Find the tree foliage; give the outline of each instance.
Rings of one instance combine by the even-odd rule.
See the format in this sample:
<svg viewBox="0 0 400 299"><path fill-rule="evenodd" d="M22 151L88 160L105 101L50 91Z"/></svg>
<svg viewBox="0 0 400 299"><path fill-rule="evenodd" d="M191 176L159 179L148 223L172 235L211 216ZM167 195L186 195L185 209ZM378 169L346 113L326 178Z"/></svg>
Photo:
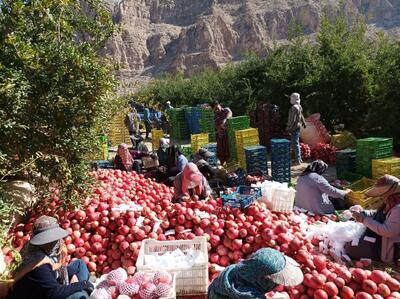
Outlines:
<svg viewBox="0 0 400 299"><path fill-rule="evenodd" d="M257 101L268 100L280 106L284 116L289 107L288 95L294 92L300 92L306 114L320 112L324 123L331 131L337 124L344 124L345 128L354 132L358 136L372 135L393 136L400 144L400 130L396 121L400 107L397 102L399 98L400 68L400 44L381 34L368 35L365 22L361 18L339 14L335 17L323 18L320 29L313 41L297 34L286 44L267 49L267 56L263 58L251 55L240 64L229 66L219 71L208 71L186 79L179 75L161 78L151 83L138 92L136 96L163 103L169 100L176 105L190 105L214 100L218 100L232 108L236 114L242 114L253 107Z"/></svg>
<svg viewBox="0 0 400 299"><path fill-rule="evenodd" d="M76 190L80 189L87 178L87 168L86 159L99 141L97 136L106 122L113 101L112 94L114 83L107 61L98 55L113 31L113 24L110 16L102 6L100 0L77 1L73 0L2 0L0 6L0 178L23 177L47 188L50 183L55 183L63 190L66 202L72 202Z"/></svg>

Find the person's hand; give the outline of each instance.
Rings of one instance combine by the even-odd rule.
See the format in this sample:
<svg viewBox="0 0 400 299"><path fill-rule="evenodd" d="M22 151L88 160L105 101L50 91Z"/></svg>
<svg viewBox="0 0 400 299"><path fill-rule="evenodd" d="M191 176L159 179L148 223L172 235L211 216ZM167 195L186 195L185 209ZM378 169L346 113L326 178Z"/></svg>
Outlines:
<svg viewBox="0 0 400 299"><path fill-rule="evenodd" d="M89 295L93 292L94 288L94 285L89 281L84 281L84 286L83 290L86 291Z"/></svg>
<svg viewBox="0 0 400 299"><path fill-rule="evenodd" d="M351 192L353 191L350 189L346 189L344 190L346 194L346 195L350 193Z"/></svg>
<svg viewBox="0 0 400 299"><path fill-rule="evenodd" d="M73 275L71 279L70 278L70 283L72 283L79 282L79 281L76 275Z"/></svg>
<svg viewBox="0 0 400 299"><path fill-rule="evenodd" d="M356 222L363 223L365 216L360 212L358 212L354 211L353 213L352 211L352 216L355 220Z"/></svg>

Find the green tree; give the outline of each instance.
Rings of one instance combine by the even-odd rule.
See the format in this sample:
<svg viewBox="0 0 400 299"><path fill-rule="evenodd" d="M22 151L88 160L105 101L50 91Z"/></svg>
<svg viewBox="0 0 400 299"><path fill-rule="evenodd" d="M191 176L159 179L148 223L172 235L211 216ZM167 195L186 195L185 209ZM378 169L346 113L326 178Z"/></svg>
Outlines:
<svg viewBox="0 0 400 299"><path fill-rule="evenodd" d="M84 183L87 179L87 158L99 142L97 136L104 126L111 110L115 82L111 74L110 64L98 54L112 33L113 27L111 17L103 7L100 0L76 1L72 0L2 0L0 6L0 180L12 177L22 177L48 189L49 183L56 183L64 193L64 198L67 203L77 203L75 196L77 190L84 188Z"/></svg>

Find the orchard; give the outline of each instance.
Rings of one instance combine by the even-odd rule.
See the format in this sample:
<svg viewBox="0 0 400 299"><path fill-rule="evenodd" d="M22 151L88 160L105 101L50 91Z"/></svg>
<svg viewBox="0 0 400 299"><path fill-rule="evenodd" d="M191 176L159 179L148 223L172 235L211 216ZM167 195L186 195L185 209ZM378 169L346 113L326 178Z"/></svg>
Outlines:
<svg viewBox="0 0 400 299"><path fill-rule="evenodd" d="M128 275L133 276L136 270L135 265L143 239L171 240L192 239L198 236L205 236L208 241L210 281L214 279L224 267L238 262L264 246L276 249L293 258L300 264L304 274L303 284L289 289L278 287L276 291L287 292L291 298L314 298L318 299L333 298L354 298L359 299L400 298L400 283L386 272L378 270L365 270L370 263L357 263L358 268L349 268L331 261L327 256L318 253L318 239L307 239L299 224L298 217L299 212L283 213L272 213L263 203L256 203L243 210L223 206L220 199L214 199L177 203L172 202L173 189L135 173L116 170L99 170L90 174L98 181L92 186L93 194L83 201L81 209L73 211L64 210L57 189L51 190L51 196L48 200L48 206L40 205L30 212L30 217L26 223L17 225L11 232L13 246L19 251L29 240L33 223L36 218L44 214L56 217L62 227L68 231L70 235L64 240L68 250L68 260L81 259L86 263L90 271L99 276L120 268L125 269ZM312 217L308 216L307 223L335 221L335 216ZM12 253L9 248L3 248L9 264L12 259Z"/></svg>

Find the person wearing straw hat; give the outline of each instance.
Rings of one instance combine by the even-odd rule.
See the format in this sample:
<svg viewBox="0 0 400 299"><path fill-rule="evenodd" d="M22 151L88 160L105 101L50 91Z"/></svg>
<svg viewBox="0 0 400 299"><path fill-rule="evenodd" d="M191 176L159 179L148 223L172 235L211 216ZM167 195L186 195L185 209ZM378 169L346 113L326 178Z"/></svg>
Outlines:
<svg viewBox="0 0 400 299"><path fill-rule="evenodd" d="M60 228L55 218L47 216L40 216L34 223L32 236L29 242L21 251L22 262L18 268L13 273L14 282L7 299L21 299L25 298L36 299L87 299L94 288L89 279L89 272L84 262L77 260L66 266L64 266L66 254L66 249L62 239L68 236L68 232L64 229Z"/></svg>
<svg viewBox="0 0 400 299"><path fill-rule="evenodd" d="M376 183L366 194L367 197L381 197L383 201L383 207L376 212L366 211L353 211L352 216L356 221L365 225L367 230L364 236L359 240L359 244L354 246L349 243L346 247L346 253L353 258L369 258L391 264L396 263L397 265L400 257L399 245L400 243L400 180L394 176L388 175L383 175ZM363 256L369 253L365 248L372 247L370 251L373 256Z"/></svg>
<svg viewBox="0 0 400 299"><path fill-rule="evenodd" d="M210 285L208 289L208 299L266 299L265 294L273 290L279 285L291 287L301 284L303 280L303 274L298 264L292 259L284 255L278 251L270 248L260 249L247 259L237 264L228 266Z"/></svg>

